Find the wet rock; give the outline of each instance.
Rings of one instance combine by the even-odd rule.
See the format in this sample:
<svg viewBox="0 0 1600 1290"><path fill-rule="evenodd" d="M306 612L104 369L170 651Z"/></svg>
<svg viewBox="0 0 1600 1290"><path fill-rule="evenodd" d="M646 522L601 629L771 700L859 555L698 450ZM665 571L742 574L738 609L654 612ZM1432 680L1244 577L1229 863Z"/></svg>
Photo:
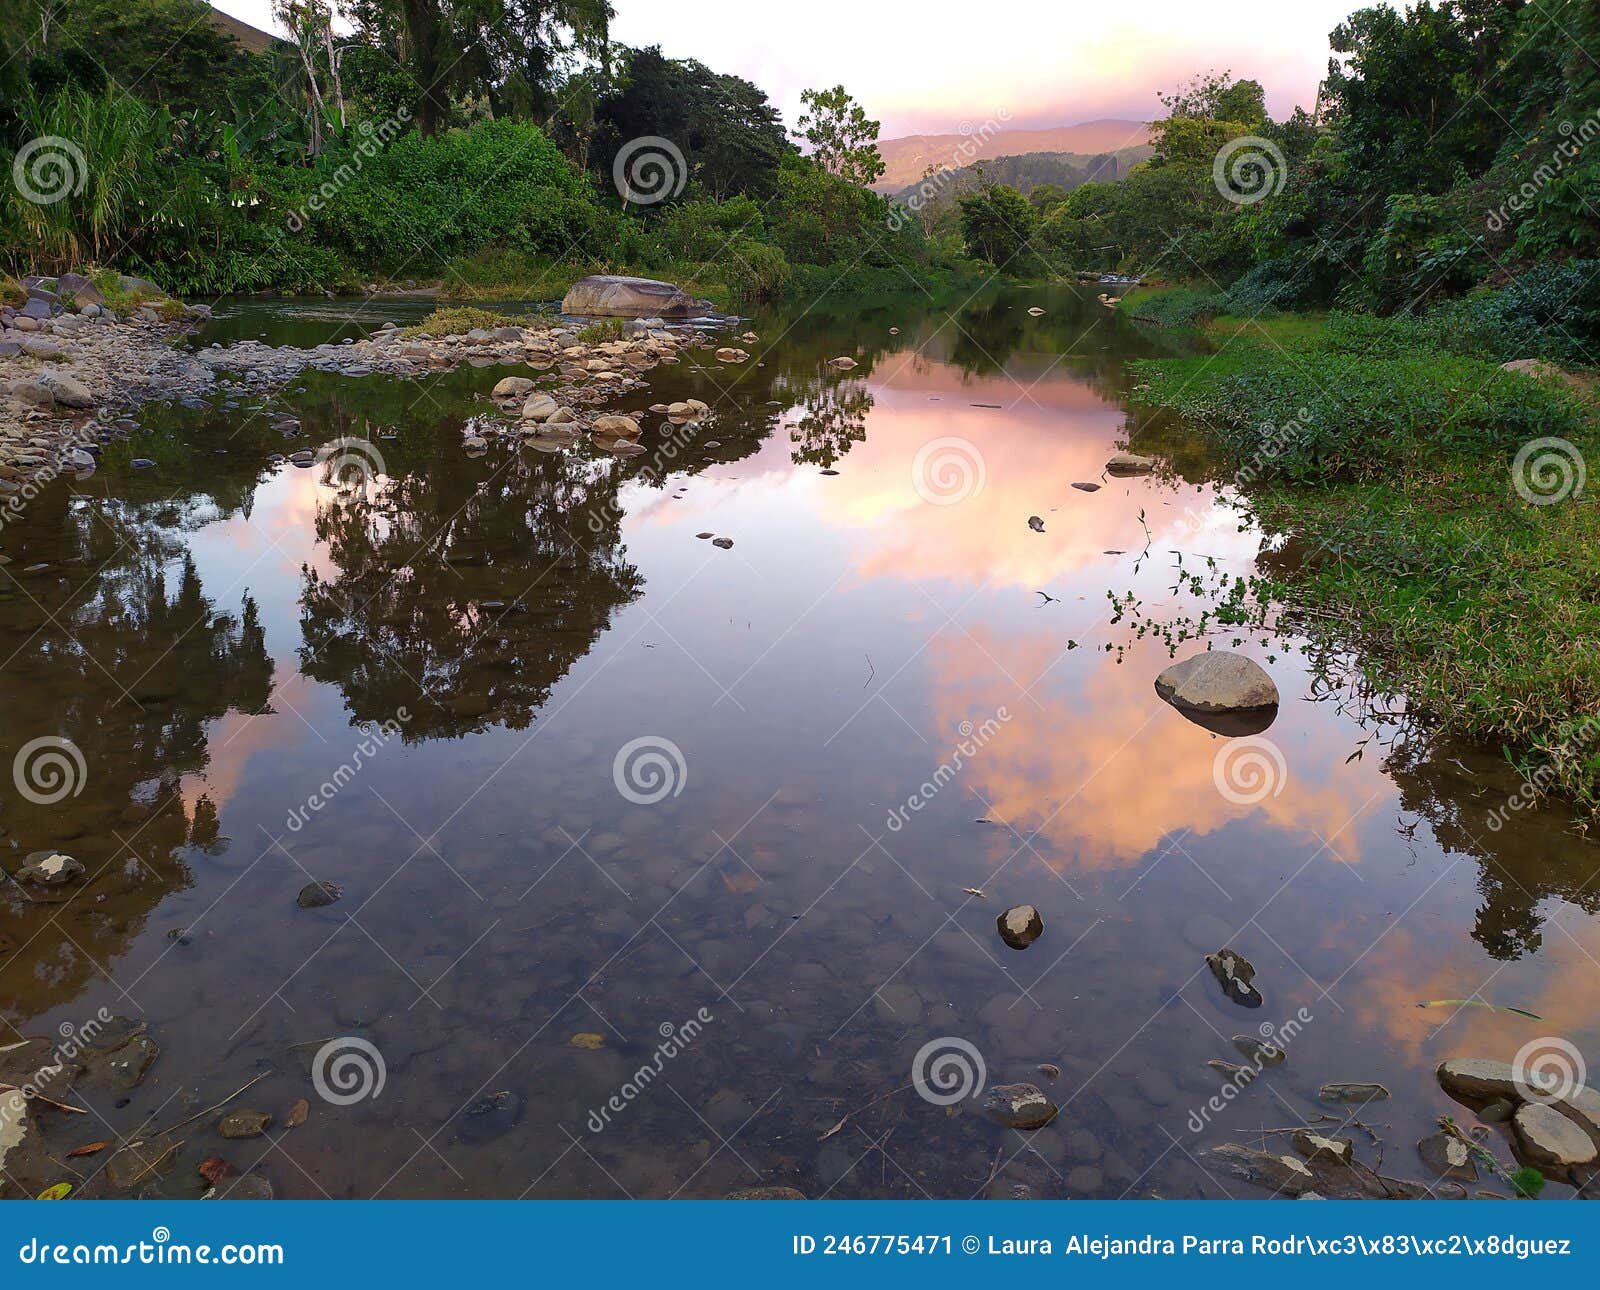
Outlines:
<svg viewBox="0 0 1600 1290"><path fill-rule="evenodd" d="M1027 523L1029 528L1034 532L1041 533L1045 531L1044 521L1041 516L1033 515L1028 517Z"/></svg>
<svg viewBox="0 0 1600 1290"><path fill-rule="evenodd" d="M846 371L853 370L859 365L856 360L848 356L840 356L826 362L828 367L837 371Z"/></svg>
<svg viewBox="0 0 1600 1290"><path fill-rule="evenodd" d="M715 350L715 357L722 362L738 364L748 360L749 354L744 350L734 347L723 347Z"/></svg>
<svg viewBox="0 0 1600 1290"><path fill-rule="evenodd" d="M1007 909L997 917L997 927L1002 940L1010 947L1017 950L1027 949L1043 932L1042 918L1036 908L1030 905L1019 905Z"/></svg>
<svg viewBox="0 0 1600 1290"><path fill-rule="evenodd" d="M1308 1166L1292 1156L1272 1154L1231 1143L1218 1146L1204 1153L1208 1161L1235 1177L1284 1195L1296 1197L1315 1188L1316 1177Z"/></svg>
<svg viewBox="0 0 1600 1290"><path fill-rule="evenodd" d="M1264 1001L1261 993L1254 985L1255 968L1245 957L1228 947L1206 956L1206 963L1230 1000L1244 1007L1251 1008L1260 1007Z"/></svg>
<svg viewBox="0 0 1600 1290"><path fill-rule="evenodd" d="M1278 709L1279 693L1269 674L1251 659L1233 652L1214 650L1195 655L1163 670L1155 680L1155 689L1161 698L1202 725L1226 734L1257 733L1270 725ZM1222 726L1211 723L1218 719L1225 719Z"/></svg>
<svg viewBox="0 0 1600 1290"><path fill-rule="evenodd" d="M1512 1122L1519 1158L1548 1173L1561 1174L1575 1167L1594 1163L1598 1155L1596 1145L1586 1132L1554 1106L1536 1102L1523 1105L1516 1112Z"/></svg>
<svg viewBox="0 0 1600 1290"><path fill-rule="evenodd" d="M1287 1052L1265 1039L1252 1035L1233 1035L1230 1042L1240 1053L1249 1058L1259 1066L1269 1066L1282 1064L1286 1060Z"/></svg>
<svg viewBox="0 0 1600 1290"><path fill-rule="evenodd" d="M559 410L559 405L551 395L544 393L538 393L528 398L522 407L521 414L523 419L541 422L546 421Z"/></svg>
<svg viewBox="0 0 1600 1290"><path fill-rule="evenodd" d="M1102 486L1097 482L1075 482L1071 485L1074 489L1090 493L1100 490Z"/></svg>
<svg viewBox="0 0 1600 1290"><path fill-rule="evenodd" d="M1384 1085L1376 1083L1351 1082L1323 1084L1319 1090L1319 1098L1324 1101L1342 1103L1357 1103L1364 1104L1371 1101L1388 1099L1391 1093Z"/></svg>
<svg viewBox="0 0 1600 1290"><path fill-rule="evenodd" d="M805 1200L806 1196L795 1188L784 1186L768 1186L738 1189L727 1194L722 1199L729 1200Z"/></svg>
<svg viewBox="0 0 1600 1290"><path fill-rule="evenodd" d="M1468 1181L1477 1181L1478 1172L1467 1145L1454 1135L1441 1131L1428 1135L1417 1142L1417 1151L1424 1165L1437 1176Z"/></svg>
<svg viewBox="0 0 1600 1290"><path fill-rule="evenodd" d="M201 1196L201 1200L240 1200L269 1201L275 1198L274 1189L266 1179L258 1174L247 1173L222 1180Z"/></svg>
<svg viewBox="0 0 1600 1290"><path fill-rule="evenodd" d="M1496 1124L1510 1122L1516 1110L1515 1104L1508 1099L1498 1098L1488 1103L1477 1111L1477 1118L1482 1122L1488 1124Z"/></svg>
<svg viewBox="0 0 1600 1290"><path fill-rule="evenodd" d="M710 305L690 296L676 285L663 281L612 275L591 275L572 284L562 302L561 312L568 315L636 318L686 318L702 312Z"/></svg>
<svg viewBox="0 0 1600 1290"><path fill-rule="evenodd" d="M536 382L529 378L514 376L507 376L496 383L490 396L497 400L507 400L527 396L534 390Z"/></svg>
<svg viewBox="0 0 1600 1290"><path fill-rule="evenodd" d="M221 1118L216 1126L219 1134L226 1139L244 1139L260 1137L272 1122L272 1116L268 1113L246 1109L241 1109L229 1113Z"/></svg>
<svg viewBox="0 0 1600 1290"><path fill-rule="evenodd" d="M696 538L702 540L708 540L714 537L713 533L708 531L704 531L696 534Z"/></svg>
<svg viewBox="0 0 1600 1290"><path fill-rule="evenodd" d="M482 435L471 434L464 437L462 441L463 450L472 455L480 455L488 449L488 442Z"/></svg>
<svg viewBox="0 0 1600 1290"><path fill-rule="evenodd" d="M343 888L337 884L328 881L318 880L308 884L298 893L297 904L302 908L319 908L333 904L342 897Z"/></svg>
<svg viewBox="0 0 1600 1290"><path fill-rule="evenodd" d="M982 1110L987 1117L1005 1127L1022 1130L1036 1129L1049 1123L1057 1114L1058 1108L1036 1085L1025 1083L992 1086L983 1097Z"/></svg>
<svg viewBox="0 0 1600 1290"><path fill-rule="evenodd" d="M1111 457L1106 464L1107 472L1115 476L1133 476L1151 474L1155 467L1155 461L1151 458L1127 452L1118 452Z"/></svg>
<svg viewBox="0 0 1600 1290"><path fill-rule="evenodd" d="M85 873L85 868L81 862L66 854L49 851L38 851L28 854L16 875L19 881L42 887L60 887L81 879Z"/></svg>
<svg viewBox="0 0 1600 1290"><path fill-rule="evenodd" d="M722 549L731 549L734 544L733 539L726 537L718 537L712 539L712 545Z"/></svg>
<svg viewBox="0 0 1600 1290"><path fill-rule="evenodd" d="M1354 1145L1352 1138L1327 1136L1307 1129L1299 1129L1291 1135L1292 1144L1309 1161L1348 1166L1353 1157Z"/></svg>
<svg viewBox="0 0 1600 1290"><path fill-rule="evenodd" d="M168 1134L162 1134L154 1137L132 1141L117 1150L106 1162L104 1173L108 1185L116 1191L130 1191L171 1171L176 1161L181 1142Z"/></svg>
<svg viewBox="0 0 1600 1290"><path fill-rule="evenodd" d="M1519 1072L1508 1063L1484 1059L1450 1059L1436 1067L1436 1076L1445 1092L1461 1101L1476 1102L1500 1098L1515 1102L1521 1098L1518 1086ZM1520 1072L1524 1079L1527 1072Z"/></svg>
<svg viewBox="0 0 1600 1290"><path fill-rule="evenodd" d="M619 415L603 415L594 421L592 428L594 435L603 437L636 438L640 432L639 424L631 417Z"/></svg>
<svg viewBox="0 0 1600 1290"><path fill-rule="evenodd" d="M503 1090L473 1102L461 1115L459 1135L464 1142L479 1144L491 1141L507 1132L520 1121L522 1110L522 1101L514 1092Z"/></svg>

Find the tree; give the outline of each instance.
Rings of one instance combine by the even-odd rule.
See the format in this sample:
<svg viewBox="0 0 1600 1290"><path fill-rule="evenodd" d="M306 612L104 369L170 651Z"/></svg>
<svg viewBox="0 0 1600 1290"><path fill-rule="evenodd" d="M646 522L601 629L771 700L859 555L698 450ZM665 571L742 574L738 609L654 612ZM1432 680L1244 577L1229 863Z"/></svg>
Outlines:
<svg viewBox="0 0 1600 1290"><path fill-rule="evenodd" d="M804 91L801 96L807 110L797 121L796 135L810 146L812 158L826 171L860 187L870 187L884 172L885 166L877 147L880 123L869 119L862 108L840 84L830 89Z"/></svg>
<svg viewBox="0 0 1600 1290"><path fill-rule="evenodd" d="M999 270L1009 266L1029 244L1037 223L1036 213L1023 196L1015 189L1005 185L991 185L974 194L960 198L961 232L968 254L987 261Z"/></svg>

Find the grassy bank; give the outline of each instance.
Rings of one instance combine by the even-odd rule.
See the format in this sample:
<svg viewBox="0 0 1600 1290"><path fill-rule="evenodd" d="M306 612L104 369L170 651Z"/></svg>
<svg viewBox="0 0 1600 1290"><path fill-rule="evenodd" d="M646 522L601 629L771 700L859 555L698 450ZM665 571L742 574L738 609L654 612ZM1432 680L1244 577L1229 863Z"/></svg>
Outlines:
<svg viewBox="0 0 1600 1290"><path fill-rule="evenodd" d="M1352 649L1375 690L1402 693L1445 732L1500 746L1539 783L1576 801L1588 814L1600 809L1600 741L1591 714L1600 714L1600 577L1591 555L1600 542L1600 508L1576 484L1588 461L1600 461L1600 414L1585 385L1509 372L1479 353L1445 351L1436 323L1333 313L1321 316L1274 315L1254 320L1195 310L1192 292L1131 299L1123 308L1138 316L1184 317L1215 344L1213 354L1135 363L1138 399L1203 425L1222 447L1261 526L1282 542L1258 589L1319 642Z"/></svg>

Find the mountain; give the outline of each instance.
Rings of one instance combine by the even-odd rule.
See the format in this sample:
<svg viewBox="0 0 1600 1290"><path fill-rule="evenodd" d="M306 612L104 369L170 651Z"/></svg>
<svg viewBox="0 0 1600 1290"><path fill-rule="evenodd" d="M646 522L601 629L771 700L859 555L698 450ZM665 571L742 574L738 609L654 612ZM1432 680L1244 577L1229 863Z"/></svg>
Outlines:
<svg viewBox="0 0 1600 1290"><path fill-rule="evenodd" d="M278 38L212 6L208 18L212 26L225 34L233 36L246 52L254 54L264 53L278 43Z"/></svg>
<svg viewBox="0 0 1600 1290"><path fill-rule="evenodd" d="M1131 167L1148 158L1152 150L1147 143L1093 156L1066 152L1043 152L998 156L955 169L930 183L930 191L922 196L923 200L960 196L986 183L1006 184L1026 195L1038 186L1052 184L1069 191L1089 181L1114 181L1125 177ZM921 192L924 181L918 179L893 194L904 201Z"/></svg>
<svg viewBox="0 0 1600 1290"><path fill-rule="evenodd" d="M1086 156L1110 153L1149 142L1149 129L1146 123L1122 120L1101 120L1040 130L1000 129L987 133L924 134L879 141L878 147L886 170L875 186L879 192L896 192L920 180L928 167L958 169L984 159L1035 153L1070 153Z"/></svg>

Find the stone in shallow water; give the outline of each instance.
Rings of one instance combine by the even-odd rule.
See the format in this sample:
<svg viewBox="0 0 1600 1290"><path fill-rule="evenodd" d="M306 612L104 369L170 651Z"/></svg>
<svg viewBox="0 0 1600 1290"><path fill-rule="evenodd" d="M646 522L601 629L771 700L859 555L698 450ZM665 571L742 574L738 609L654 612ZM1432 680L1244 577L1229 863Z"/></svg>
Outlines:
<svg viewBox="0 0 1600 1290"><path fill-rule="evenodd" d="M739 1189L729 1193L723 1198L726 1200L806 1200L804 1194L794 1188L785 1186L771 1186Z"/></svg>
<svg viewBox="0 0 1600 1290"><path fill-rule="evenodd" d="M1441 1131L1424 1137L1417 1144L1418 1153L1425 1166L1438 1176L1476 1182L1478 1173L1467 1146L1455 1136Z"/></svg>
<svg viewBox="0 0 1600 1290"><path fill-rule="evenodd" d="M1302 1155L1311 1161L1342 1165L1348 1164L1353 1157L1354 1143L1350 1137L1337 1137L1321 1134L1305 1129L1299 1129L1291 1137L1293 1144Z"/></svg>
<svg viewBox="0 0 1600 1290"><path fill-rule="evenodd" d="M1042 918L1036 908L1030 905L1019 905L1007 909L997 917L997 926L1002 940L1011 948L1019 950L1025 949L1041 935L1043 930Z"/></svg>
<svg viewBox="0 0 1600 1290"><path fill-rule="evenodd" d="M1229 948L1225 948L1206 956L1207 964L1230 1000L1242 1006L1250 1008L1260 1007L1264 1001L1262 994L1253 983L1255 968L1244 956Z"/></svg>
<svg viewBox="0 0 1600 1290"><path fill-rule="evenodd" d="M1026 1083L992 1086L984 1096L982 1109L989 1118L1007 1127L1017 1129L1034 1129L1046 1125L1056 1116L1058 1108L1037 1086Z"/></svg>
<svg viewBox="0 0 1600 1290"><path fill-rule="evenodd" d="M41 851L28 854L17 874L17 878L21 881L41 886L61 886L81 878L85 872L83 864L71 856L62 853L47 851Z"/></svg>
<svg viewBox="0 0 1600 1290"><path fill-rule="evenodd" d="M1202 726L1220 733L1234 735L1258 733L1270 726L1277 713L1280 693L1269 675L1255 661L1233 652L1213 650L1194 655L1163 670L1155 680L1155 689L1161 698Z"/></svg>
<svg viewBox="0 0 1600 1290"><path fill-rule="evenodd" d="M260 1137L272 1121L271 1115L264 1112L242 1109L228 1113L218 1122L217 1131L224 1139L243 1139Z"/></svg>
<svg viewBox="0 0 1600 1290"><path fill-rule="evenodd" d="M343 888L332 882L319 880L308 884L302 888L297 897L297 904L303 908L319 908L333 904L342 897Z"/></svg>
<svg viewBox="0 0 1600 1290"><path fill-rule="evenodd" d="M1322 1101L1364 1104L1371 1101L1389 1099L1390 1091L1383 1084L1359 1082L1323 1084L1319 1090L1319 1097Z"/></svg>
<svg viewBox="0 0 1600 1290"><path fill-rule="evenodd" d="M1517 1111L1512 1122L1520 1157L1529 1163L1548 1172L1563 1172L1575 1166L1592 1164L1597 1158L1597 1146L1585 1131L1553 1105L1535 1102L1523 1105Z"/></svg>

